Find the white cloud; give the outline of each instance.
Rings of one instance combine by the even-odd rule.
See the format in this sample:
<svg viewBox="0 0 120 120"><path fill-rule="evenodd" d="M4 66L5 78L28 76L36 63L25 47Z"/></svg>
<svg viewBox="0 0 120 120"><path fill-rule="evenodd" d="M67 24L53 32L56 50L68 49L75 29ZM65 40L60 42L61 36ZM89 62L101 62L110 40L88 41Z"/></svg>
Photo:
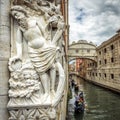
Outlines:
<svg viewBox="0 0 120 120"><path fill-rule="evenodd" d="M70 32L70 43L72 43L72 41L77 41L81 39L84 40L91 41L94 43L99 45L102 42L108 39L116 33L116 32L120 27L120 0L69 0L69 14Z"/></svg>

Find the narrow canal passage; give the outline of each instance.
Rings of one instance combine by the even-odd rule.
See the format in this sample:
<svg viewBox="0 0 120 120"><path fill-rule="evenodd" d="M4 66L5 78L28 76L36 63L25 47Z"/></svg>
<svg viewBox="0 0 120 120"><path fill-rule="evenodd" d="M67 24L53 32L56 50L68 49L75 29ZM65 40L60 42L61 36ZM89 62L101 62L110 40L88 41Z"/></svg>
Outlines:
<svg viewBox="0 0 120 120"><path fill-rule="evenodd" d="M74 76L73 79L80 85L80 89L82 89L84 93L84 97L86 106L86 108L83 114L74 114L73 106L71 105L74 105L74 94L72 98L72 99L69 100L68 105L68 120L120 120L120 95L113 93L112 92L100 87L94 85L86 82L79 78Z"/></svg>

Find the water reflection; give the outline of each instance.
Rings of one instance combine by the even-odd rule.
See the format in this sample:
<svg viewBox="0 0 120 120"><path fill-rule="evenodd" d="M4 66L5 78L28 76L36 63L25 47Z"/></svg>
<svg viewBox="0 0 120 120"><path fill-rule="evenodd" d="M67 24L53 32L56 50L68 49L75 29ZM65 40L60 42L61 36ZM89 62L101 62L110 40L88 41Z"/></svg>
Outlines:
<svg viewBox="0 0 120 120"><path fill-rule="evenodd" d="M71 103L70 103L72 107L71 108L68 104L68 109L72 109L70 113L69 111L69 119L67 120L119 120L120 118L120 95L112 93L112 92L107 90L94 85L90 84L86 82L85 82L79 78L75 77L74 76L74 80L80 85L80 89L84 91L84 96L86 103L86 109L83 114L74 114L74 98L72 98Z"/></svg>
<svg viewBox="0 0 120 120"><path fill-rule="evenodd" d="M74 116L75 120L82 120L84 115L84 112L79 114L74 114Z"/></svg>

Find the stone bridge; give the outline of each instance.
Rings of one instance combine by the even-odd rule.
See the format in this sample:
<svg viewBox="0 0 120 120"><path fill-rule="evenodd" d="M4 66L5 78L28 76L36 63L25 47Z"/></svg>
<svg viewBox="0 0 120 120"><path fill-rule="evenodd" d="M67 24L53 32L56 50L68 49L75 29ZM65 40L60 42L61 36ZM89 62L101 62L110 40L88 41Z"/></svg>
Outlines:
<svg viewBox="0 0 120 120"><path fill-rule="evenodd" d="M69 75L75 75L79 76L79 72L77 72L69 71Z"/></svg>
<svg viewBox="0 0 120 120"><path fill-rule="evenodd" d="M79 40L78 42L74 42L70 45L69 46L68 51L68 55L69 61L70 61L77 58L83 58L90 59L96 61L96 57L97 55L96 51L96 47L92 42L88 42L85 40Z"/></svg>

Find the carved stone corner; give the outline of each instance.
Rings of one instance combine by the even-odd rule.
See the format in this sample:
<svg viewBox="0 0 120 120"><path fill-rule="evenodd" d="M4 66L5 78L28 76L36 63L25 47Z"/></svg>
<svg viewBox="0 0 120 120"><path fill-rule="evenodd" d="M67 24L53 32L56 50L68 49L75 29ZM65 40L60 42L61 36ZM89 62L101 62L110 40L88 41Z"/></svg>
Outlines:
<svg viewBox="0 0 120 120"><path fill-rule="evenodd" d="M61 42L60 39L62 35L64 28L64 24L62 15L58 6L55 6L53 0L18 0L13 0L14 3L11 9L11 14L13 18L17 25L13 24L13 33L14 45L13 49L17 52L13 54L13 55L9 60L10 79L9 80L9 90L8 92L9 96L9 100L7 108L10 114L9 120L58 120L60 113L63 110L57 106L61 106L65 85L65 75L64 70L59 60L58 54L59 52L59 47L62 47L57 43Z"/></svg>

